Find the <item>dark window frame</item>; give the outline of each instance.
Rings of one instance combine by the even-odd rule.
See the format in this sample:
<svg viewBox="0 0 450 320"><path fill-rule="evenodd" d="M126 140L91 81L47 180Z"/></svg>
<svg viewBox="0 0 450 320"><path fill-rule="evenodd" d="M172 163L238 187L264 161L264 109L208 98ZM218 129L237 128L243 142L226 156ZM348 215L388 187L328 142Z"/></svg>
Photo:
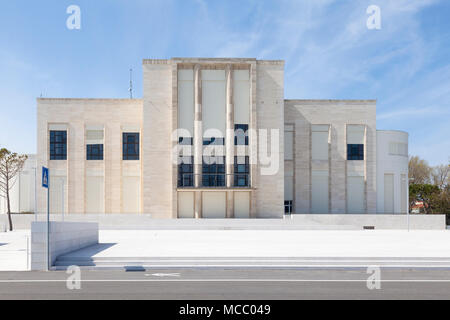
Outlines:
<svg viewBox="0 0 450 320"><path fill-rule="evenodd" d="M123 138L122 144L123 160L140 160L140 133L136 132L123 132L122 138Z"/></svg>
<svg viewBox="0 0 450 320"><path fill-rule="evenodd" d="M50 160L67 160L67 131L65 130L50 130L50 153L49 151Z"/></svg>
<svg viewBox="0 0 450 320"><path fill-rule="evenodd" d="M364 160L364 144L347 144L347 160Z"/></svg>
<svg viewBox="0 0 450 320"><path fill-rule="evenodd" d="M234 133L234 144L235 146L239 145L243 145L248 146L249 144L248 130L249 126L248 124L235 124ZM243 132L243 137L242 134L238 135L238 133L240 133Z"/></svg>
<svg viewBox="0 0 450 320"><path fill-rule="evenodd" d="M188 157L180 157L181 163L178 164L178 187L193 187L194 185L194 158L192 155L189 159L190 163L186 163L185 164L184 159Z"/></svg>
<svg viewBox="0 0 450 320"><path fill-rule="evenodd" d="M193 145L193 138L191 137L179 137L179 139L178 144L181 145Z"/></svg>
<svg viewBox="0 0 450 320"><path fill-rule="evenodd" d="M86 147L86 160L90 161L95 160L104 160L104 145L102 144L87 144Z"/></svg>
<svg viewBox="0 0 450 320"><path fill-rule="evenodd" d="M217 137L205 138L204 136L203 140L203 144L204 146L213 145L225 145L225 138L221 137Z"/></svg>
<svg viewBox="0 0 450 320"><path fill-rule="evenodd" d="M244 158L245 158L244 164L238 163L238 156L234 156L234 186L237 187L249 187L250 185L250 173L249 156L245 156Z"/></svg>
<svg viewBox="0 0 450 320"><path fill-rule="evenodd" d="M217 156L203 156L202 169L202 185L205 187L226 187L226 156L215 157ZM214 158L217 160L215 161L206 161L206 158ZM219 162L218 159L222 159ZM212 162L214 163L207 163Z"/></svg>
<svg viewBox="0 0 450 320"><path fill-rule="evenodd" d="M285 200L284 202L285 214L288 214L289 215L293 213L293 200Z"/></svg>

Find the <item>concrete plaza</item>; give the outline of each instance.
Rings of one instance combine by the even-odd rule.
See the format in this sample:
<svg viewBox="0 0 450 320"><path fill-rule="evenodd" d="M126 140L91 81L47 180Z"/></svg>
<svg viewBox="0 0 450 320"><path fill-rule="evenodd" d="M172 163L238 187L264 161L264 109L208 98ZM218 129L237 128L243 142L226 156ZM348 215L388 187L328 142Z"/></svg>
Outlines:
<svg viewBox="0 0 450 320"><path fill-rule="evenodd" d="M307 258L313 262L315 258L319 263L327 259L338 259L350 258L373 259L374 264L380 259L407 261L417 258L427 262L440 261L441 266L450 265L450 231L387 231L382 230L368 231L349 231L265 230L100 230L100 244L89 247L64 255L69 261L104 260L119 259L136 262L148 260L150 264L157 259L189 259L194 262L196 258L220 259L232 267L234 259L250 261L257 261L260 266L271 259L300 259ZM27 243L30 231L16 231L12 233L0 233L0 271L14 271L27 270Z"/></svg>

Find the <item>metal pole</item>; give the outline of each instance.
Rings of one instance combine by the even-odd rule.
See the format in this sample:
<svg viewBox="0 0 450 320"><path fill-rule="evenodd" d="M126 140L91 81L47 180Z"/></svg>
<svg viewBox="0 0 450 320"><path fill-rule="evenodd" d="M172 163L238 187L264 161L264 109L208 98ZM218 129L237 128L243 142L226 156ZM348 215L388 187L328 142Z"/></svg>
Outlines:
<svg viewBox="0 0 450 320"><path fill-rule="evenodd" d="M64 223L64 214L65 208L64 195L65 187L64 178L61 178L62 182L62 220Z"/></svg>
<svg viewBox="0 0 450 320"><path fill-rule="evenodd" d="M50 190L49 192L50 186L50 179L48 176L47 200L47 271L50 271L50 236L49 231L50 233L50 215L49 210L50 196L49 198ZM50 174L47 175L50 176Z"/></svg>
<svg viewBox="0 0 450 320"><path fill-rule="evenodd" d="M26 255L27 253L27 270L29 270L29 238L30 237L26 236L27 246Z"/></svg>
<svg viewBox="0 0 450 320"><path fill-rule="evenodd" d="M34 204L35 208L34 209L35 221L37 221L37 167L35 167L34 170L35 179L34 188L34 195L35 199L34 200Z"/></svg>
<svg viewBox="0 0 450 320"><path fill-rule="evenodd" d="M407 211L407 229L409 233L410 230L410 213L408 209Z"/></svg>

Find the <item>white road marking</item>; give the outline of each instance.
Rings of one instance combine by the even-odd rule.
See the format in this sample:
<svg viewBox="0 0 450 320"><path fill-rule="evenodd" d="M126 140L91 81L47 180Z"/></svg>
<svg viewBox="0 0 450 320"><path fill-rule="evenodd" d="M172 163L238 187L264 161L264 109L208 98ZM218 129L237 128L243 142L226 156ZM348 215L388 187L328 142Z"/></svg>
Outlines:
<svg viewBox="0 0 450 320"><path fill-rule="evenodd" d="M362 282L366 283L368 279L330 279L332 280L324 279L102 279L104 280L96 279L88 279L79 281L84 282L98 283L105 282L130 282L134 283L143 282L302 282L306 283L311 282ZM401 280L379 280L380 282L389 283L450 283L450 279L405 279ZM65 282L68 280L58 279L46 279L44 280L0 280L0 283L52 283Z"/></svg>
<svg viewBox="0 0 450 320"><path fill-rule="evenodd" d="M164 277L179 277L180 275L180 273L156 273L152 274L145 274L145 276L149 276Z"/></svg>

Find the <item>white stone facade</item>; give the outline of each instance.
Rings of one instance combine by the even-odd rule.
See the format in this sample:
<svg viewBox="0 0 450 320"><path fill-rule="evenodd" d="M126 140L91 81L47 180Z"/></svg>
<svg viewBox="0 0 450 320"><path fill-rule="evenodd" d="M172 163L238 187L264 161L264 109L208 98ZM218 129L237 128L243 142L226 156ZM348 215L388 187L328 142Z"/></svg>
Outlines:
<svg viewBox="0 0 450 320"><path fill-rule="evenodd" d="M149 214L154 218L282 218L287 204L290 212L299 214L326 213L376 213L381 200L377 195L377 155L376 100L284 100L284 61L245 59L218 59L174 58L167 60L143 60L143 99L38 99L38 135L37 167L50 167L51 197L51 213L81 214L85 213L112 214L116 213ZM67 132L65 159L50 160L55 148L53 132ZM124 156L125 140L128 133L138 136L137 159L129 159ZM88 145L102 146L102 160L88 160ZM38 187L38 211L44 213L46 206L46 191ZM363 160L347 160L348 145L352 146ZM183 150L183 160L192 159L191 166L179 166L180 150ZM244 136L235 137L235 128L248 129L244 144ZM217 165L208 165L211 159L217 160Z"/></svg>

